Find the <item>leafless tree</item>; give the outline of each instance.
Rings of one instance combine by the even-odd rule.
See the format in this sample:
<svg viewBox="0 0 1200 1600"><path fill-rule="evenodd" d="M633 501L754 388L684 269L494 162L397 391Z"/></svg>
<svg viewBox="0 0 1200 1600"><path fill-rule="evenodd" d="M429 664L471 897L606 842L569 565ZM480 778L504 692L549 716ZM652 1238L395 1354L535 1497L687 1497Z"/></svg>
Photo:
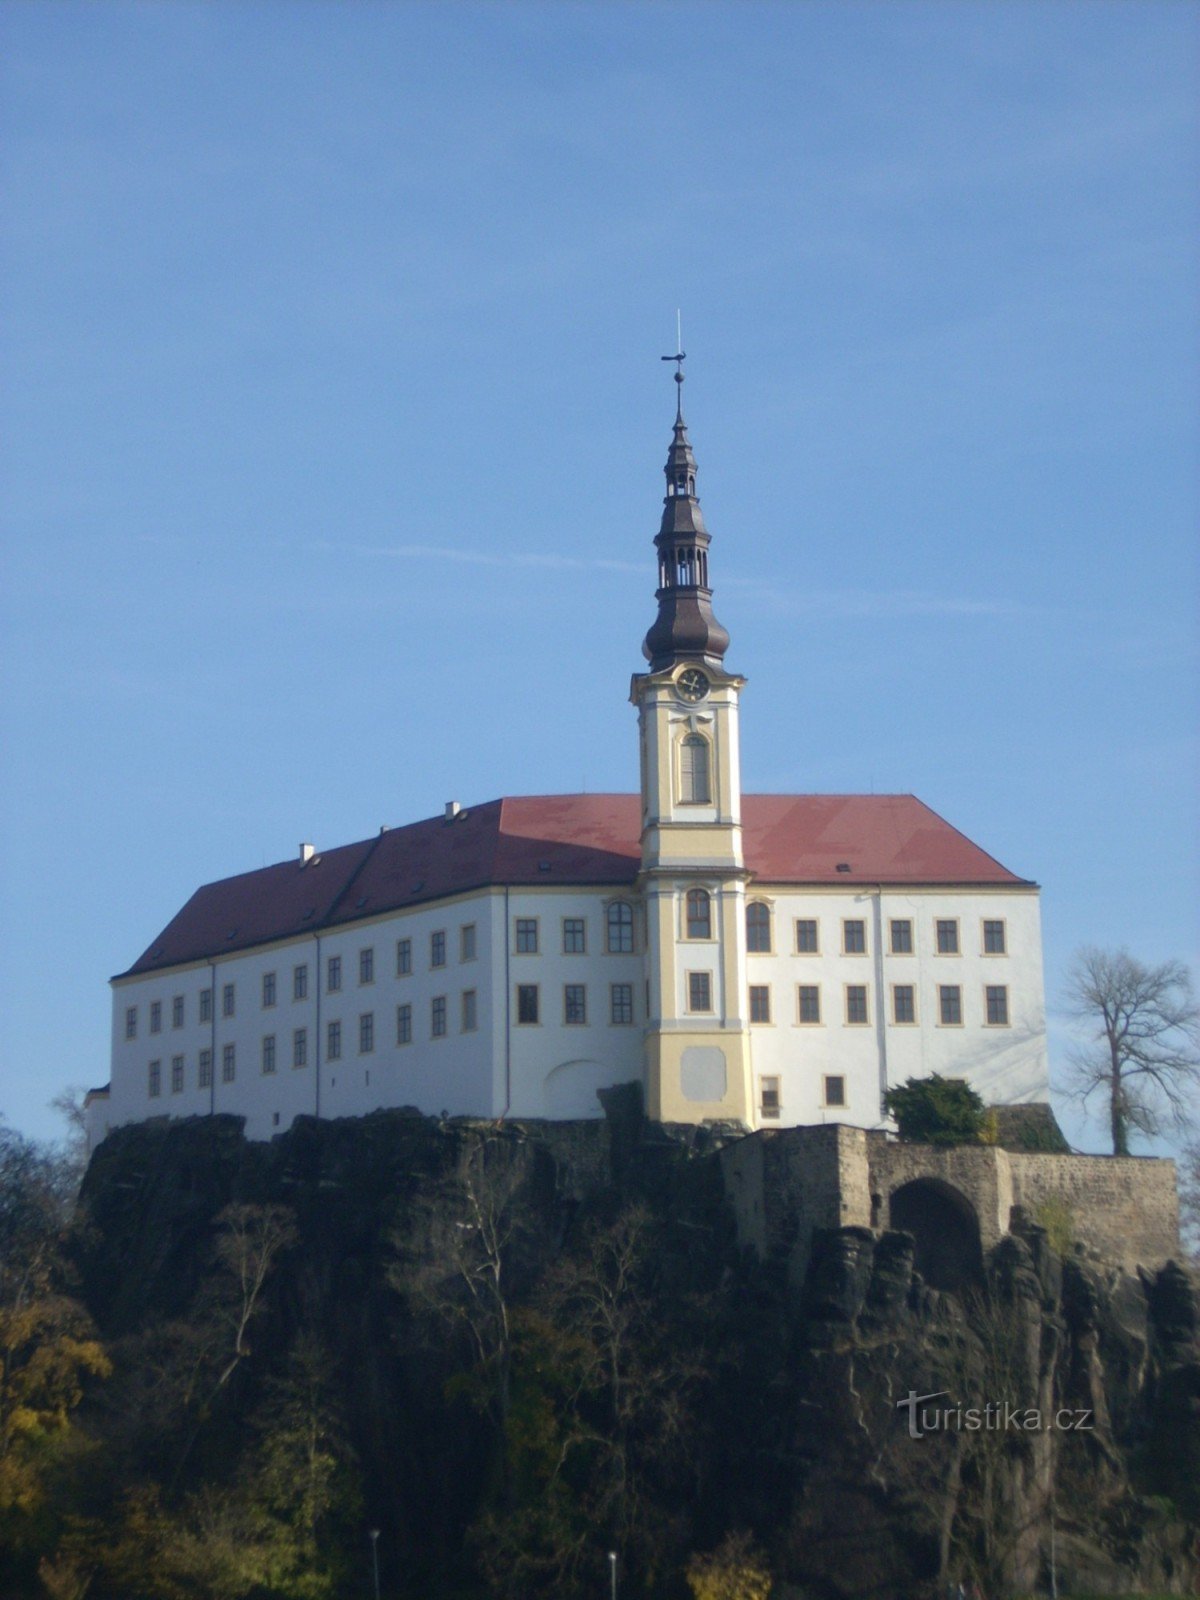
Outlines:
<svg viewBox="0 0 1200 1600"><path fill-rule="evenodd" d="M1156 1137L1169 1127L1181 1132L1191 1123L1200 1076L1200 1007L1195 1003L1188 968L1175 959L1147 967L1123 949L1113 952L1087 946L1078 952L1068 979L1066 996L1070 1013L1090 1027L1091 1039L1071 1053L1069 1088L1085 1107L1098 1097L1104 1104L1115 1155L1128 1155L1131 1134Z"/></svg>

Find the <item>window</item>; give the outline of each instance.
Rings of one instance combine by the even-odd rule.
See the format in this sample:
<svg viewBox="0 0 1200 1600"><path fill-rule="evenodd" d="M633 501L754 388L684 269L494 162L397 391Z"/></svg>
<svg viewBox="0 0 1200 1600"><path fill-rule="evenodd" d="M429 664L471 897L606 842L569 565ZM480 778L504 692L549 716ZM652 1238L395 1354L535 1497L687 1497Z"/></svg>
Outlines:
<svg viewBox="0 0 1200 1600"><path fill-rule="evenodd" d="M691 889L686 894L686 936L690 939L706 940L711 938L711 902L709 894L704 889Z"/></svg>
<svg viewBox="0 0 1200 1600"><path fill-rule="evenodd" d="M539 994L537 985L522 984L517 986L517 1024L528 1025L538 1024L539 1019Z"/></svg>
<svg viewBox="0 0 1200 1600"><path fill-rule="evenodd" d="M326 1046L327 1061L335 1061L340 1060L342 1052L342 1028L340 1020L333 1019L327 1023Z"/></svg>
<svg viewBox="0 0 1200 1600"><path fill-rule="evenodd" d="M818 923L816 919L797 919L795 923L796 941L796 952L802 954L819 952L818 929Z"/></svg>
<svg viewBox="0 0 1200 1600"><path fill-rule="evenodd" d="M148 1070L148 1093L150 1097L158 1097L161 1093L161 1060L154 1060L149 1063Z"/></svg>
<svg viewBox="0 0 1200 1600"><path fill-rule="evenodd" d="M821 1020L820 997L820 989L818 985L798 985L798 1019L802 1025L819 1024Z"/></svg>
<svg viewBox="0 0 1200 1600"><path fill-rule="evenodd" d="M227 1083L235 1081L236 1073L236 1047L232 1042L223 1046L222 1059L222 1080Z"/></svg>
<svg viewBox="0 0 1200 1600"><path fill-rule="evenodd" d="M185 999L183 995L176 995L172 1001L172 1029L179 1029L184 1026L185 1018Z"/></svg>
<svg viewBox="0 0 1200 1600"><path fill-rule="evenodd" d="M936 949L939 954L959 954L958 922L954 919L938 919L935 924L936 936Z"/></svg>
<svg viewBox="0 0 1200 1600"><path fill-rule="evenodd" d="M293 1068L304 1068L307 1064L307 1028L297 1028L293 1034Z"/></svg>
<svg viewBox="0 0 1200 1600"><path fill-rule="evenodd" d="M184 1090L185 1068L185 1059L183 1055L173 1055L171 1065L171 1085L172 1093L179 1093Z"/></svg>
<svg viewBox="0 0 1200 1600"><path fill-rule="evenodd" d="M633 1020L633 985L629 983L615 983L610 986L610 1019L613 1024L631 1024Z"/></svg>
<svg viewBox="0 0 1200 1600"><path fill-rule="evenodd" d="M690 734L683 739L680 748L680 802L687 804L707 804L710 800L709 767L709 753L707 741L699 734Z"/></svg>
<svg viewBox="0 0 1200 1600"><path fill-rule="evenodd" d="M263 1008L270 1008L276 1005L276 975L273 971L262 975L262 997L261 1002Z"/></svg>
<svg viewBox="0 0 1200 1600"><path fill-rule="evenodd" d="M372 1053L374 1049L374 1017L373 1012L359 1014L359 1033L358 1050L360 1055Z"/></svg>
<svg viewBox="0 0 1200 1600"><path fill-rule="evenodd" d="M632 953L634 949L634 937L633 908L626 902L615 902L606 909L606 931L607 949L609 953Z"/></svg>
<svg viewBox="0 0 1200 1600"><path fill-rule="evenodd" d="M397 1045L408 1045L412 1040L412 1005L407 1003L398 1006L396 1019L397 1029Z"/></svg>
<svg viewBox="0 0 1200 1600"><path fill-rule="evenodd" d="M581 984L566 984L564 988L564 1024L581 1025L586 1023L586 986Z"/></svg>
<svg viewBox="0 0 1200 1600"><path fill-rule="evenodd" d="M769 906L762 902L753 902L746 907L747 950L753 953L769 953L771 949L771 918Z"/></svg>
<svg viewBox="0 0 1200 1600"><path fill-rule="evenodd" d="M962 1025L961 990L958 985L940 985L939 990L939 1001L940 1023L944 1025Z"/></svg>
<svg viewBox="0 0 1200 1600"><path fill-rule="evenodd" d="M231 1018L235 1013L235 984L228 983L223 986L222 993L222 1016Z"/></svg>
<svg viewBox="0 0 1200 1600"><path fill-rule="evenodd" d="M770 1023L771 1019L770 996L770 988L766 985L751 985L749 990L750 1012L750 1022L755 1023Z"/></svg>
<svg viewBox="0 0 1200 1600"><path fill-rule="evenodd" d="M843 954L866 954L865 921L847 918L843 923Z"/></svg>
<svg viewBox="0 0 1200 1600"><path fill-rule="evenodd" d="M563 954L584 954L586 950L586 923L584 918L564 918L562 923L563 939Z"/></svg>
<svg viewBox="0 0 1200 1600"><path fill-rule="evenodd" d="M263 1074L273 1074L276 1070L276 1040L274 1035L263 1035L261 1049L261 1070Z"/></svg>
<svg viewBox="0 0 1200 1600"><path fill-rule="evenodd" d="M213 991L210 987L200 990L199 997L199 1022L211 1022L213 1013Z"/></svg>
<svg viewBox="0 0 1200 1600"><path fill-rule="evenodd" d="M780 1093L780 1079L776 1076L765 1076L760 1079L760 1119L765 1120L779 1120L781 1106Z"/></svg>
<svg viewBox="0 0 1200 1600"><path fill-rule="evenodd" d="M198 1062L198 1085L200 1089L210 1088L212 1084L212 1049L204 1048L199 1051Z"/></svg>
<svg viewBox="0 0 1200 1600"><path fill-rule="evenodd" d="M431 933L430 938L430 968L437 968L444 967L446 963L446 935L444 930L438 930Z"/></svg>
<svg viewBox="0 0 1200 1600"><path fill-rule="evenodd" d="M306 963L295 966L293 973L293 1001L302 1001L307 998L308 988L308 968Z"/></svg>
<svg viewBox="0 0 1200 1600"><path fill-rule="evenodd" d="M359 985L373 984L374 980L374 951L372 946L359 950Z"/></svg>
<svg viewBox="0 0 1200 1600"><path fill-rule="evenodd" d="M890 949L892 954L913 954L912 925L911 920L905 919L893 919L890 923Z"/></svg>
<svg viewBox="0 0 1200 1600"><path fill-rule="evenodd" d="M915 990L913 985L894 985L893 990L893 1021L897 1024L911 1024L915 1022Z"/></svg>
<svg viewBox="0 0 1200 1600"><path fill-rule="evenodd" d="M151 1034L161 1033L162 1027L162 1001L154 1001L150 1003L149 1014L149 1030Z"/></svg>
<svg viewBox="0 0 1200 1600"><path fill-rule="evenodd" d="M460 962L470 961L476 959L476 924L468 924L460 926Z"/></svg>
<svg viewBox="0 0 1200 1600"><path fill-rule="evenodd" d="M984 920L983 925L983 950L986 955L1001 955L1006 954L1006 929L1004 920Z"/></svg>
<svg viewBox="0 0 1200 1600"><path fill-rule="evenodd" d="M845 1083L845 1076L835 1075L828 1075L823 1078L823 1104L829 1108L842 1108L846 1106Z"/></svg>
<svg viewBox="0 0 1200 1600"><path fill-rule="evenodd" d="M447 1019L446 1000L444 996L433 997L431 1004L431 1037L436 1038L445 1037L447 1029Z"/></svg>
<svg viewBox="0 0 1200 1600"><path fill-rule="evenodd" d="M688 973L688 988L689 1010L693 1012L708 1012L712 1011L711 992L711 974L706 971Z"/></svg>
<svg viewBox="0 0 1200 1600"><path fill-rule="evenodd" d="M991 1026L1007 1026L1009 1021L1007 985L988 985L986 989L986 1023Z"/></svg>
<svg viewBox="0 0 1200 1600"><path fill-rule="evenodd" d="M125 1038L130 1041L137 1038L137 1019L138 1015L136 1006L128 1006L125 1011Z"/></svg>
<svg viewBox="0 0 1200 1600"><path fill-rule="evenodd" d="M472 1032L477 1030L477 1002L475 990L464 990L461 996L461 1028L463 1032Z"/></svg>
<svg viewBox="0 0 1200 1600"><path fill-rule="evenodd" d="M868 1008L867 986L859 984L846 985L846 1022L850 1025L863 1025L869 1022Z"/></svg>
<svg viewBox="0 0 1200 1600"><path fill-rule="evenodd" d="M397 976L404 976L412 973L412 942L410 938L403 938L397 941L396 954L396 970Z"/></svg>
<svg viewBox="0 0 1200 1600"><path fill-rule="evenodd" d="M538 923L536 918L517 918L516 923L516 952L520 954L538 953Z"/></svg>
<svg viewBox="0 0 1200 1600"><path fill-rule="evenodd" d="M342 961L340 956L333 955L327 959L327 992L332 993L340 992L342 985Z"/></svg>

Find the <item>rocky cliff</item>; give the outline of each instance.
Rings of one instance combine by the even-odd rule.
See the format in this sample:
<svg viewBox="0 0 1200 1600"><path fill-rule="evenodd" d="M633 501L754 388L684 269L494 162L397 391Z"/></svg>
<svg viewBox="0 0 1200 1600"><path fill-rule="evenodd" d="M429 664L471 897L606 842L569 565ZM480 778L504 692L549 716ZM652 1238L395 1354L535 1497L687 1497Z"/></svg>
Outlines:
<svg viewBox="0 0 1200 1600"><path fill-rule="evenodd" d="M975 1578L989 1595L1048 1592L1053 1569L1060 1593L1194 1593L1199 1576L1200 1374L1195 1285L1178 1265L1133 1278L1084 1253L1055 1254L1044 1231L1019 1216L972 1281L947 1294L921 1281L910 1235L857 1228L817 1231L804 1279L740 1254L709 1135L652 1129L618 1096L603 1123L491 1127L394 1111L348 1122L303 1121L270 1144L247 1144L234 1118L148 1124L116 1132L96 1152L83 1189L88 1224L75 1245L84 1297L117 1364L107 1395L90 1400L93 1429L111 1438L112 1473L152 1483L152 1503L195 1519L217 1485L239 1494L297 1349L320 1349L331 1452L353 1477L354 1495L310 1518L309 1537L346 1546L341 1572L360 1572L374 1527L384 1595L580 1594L602 1592L608 1549L620 1551L624 1595L681 1596L687 1559L744 1530L765 1553L779 1594L798 1600L945 1595L947 1583ZM232 1342L228 1361L209 1353L203 1404L186 1388L185 1330L203 1326ZM133 1595L110 1556L99 1561L92 1593ZM278 1228L268 1261L253 1247L264 1215ZM239 1331L248 1275L261 1269L261 1287ZM95 1525L129 1499L116 1481ZM302 1592L230 1583L229 1594Z"/></svg>

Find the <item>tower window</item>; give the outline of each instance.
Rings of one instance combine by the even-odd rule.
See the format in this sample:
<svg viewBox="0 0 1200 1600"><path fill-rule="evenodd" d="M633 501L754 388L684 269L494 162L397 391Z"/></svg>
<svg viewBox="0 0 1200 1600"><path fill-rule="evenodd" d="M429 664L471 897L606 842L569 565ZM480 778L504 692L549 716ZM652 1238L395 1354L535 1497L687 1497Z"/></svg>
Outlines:
<svg viewBox="0 0 1200 1600"><path fill-rule="evenodd" d="M606 917L607 949L609 953L632 953L634 948L633 908L626 902L615 902L608 907Z"/></svg>
<svg viewBox="0 0 1200 1600"><path fill-rule="evenodd" d="M712 1012L711 975L708 971L688 972L688 986L689 1012Z"/></svg>
<svg viewBox="0 0 1200 1600"><path fill-rule="evenodd" d="M689 939L706 940L712 938L711 923L711 902L709 894L704 889L693 889L688 891L686 899L686 932Z"/></svg>
<svg viewBox="0 0 1200 1600"><path fill-rule="evenodd" d="M680 791L682 804L705 804L711 801L708 742L699 734L690 734L683 739L680 749Z"/></svg>
<svg viewBox="0 0 1200 1600"><path fill-rule="evenodd" d="M746 909L747 951L754 953L771 953L771 920L769 907L764 902L752 902Z"/></svg>

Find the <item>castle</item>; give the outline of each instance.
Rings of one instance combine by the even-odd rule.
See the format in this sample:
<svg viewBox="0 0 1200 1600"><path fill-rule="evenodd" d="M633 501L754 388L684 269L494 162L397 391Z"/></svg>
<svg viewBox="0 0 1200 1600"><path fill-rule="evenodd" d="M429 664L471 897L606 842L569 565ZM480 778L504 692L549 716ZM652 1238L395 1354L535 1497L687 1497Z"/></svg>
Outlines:
<svg viewBox="0 0 1200 1600"><path fill-rule="evenodd" d="M880 1129L887 1086L934 1072L966 1078L989 1104L1046 1100L1048 1081L1038 892L911 795L745 795L741 793L738 715L744 679L724 665L730 636L713 615L708 536L696 491L696 463L682 414L682 356L657 553L657 614L642 646L649 667L631 680L639 727L640 794L532 796L445 807L444 814L331 849L302 845L297 858L201 887L126 972L113 979L112 1082L87 1100L92 1145L114 1127L154 1117L233 1112L245 1118L247 1136L265 1140L300 1116L345 1117L408 1104L428 1113L559 1119L598 1117L598 1089L640 1082L649 1117L666 1123L735 1122L750 1130L828 1123Z"/></svg>

